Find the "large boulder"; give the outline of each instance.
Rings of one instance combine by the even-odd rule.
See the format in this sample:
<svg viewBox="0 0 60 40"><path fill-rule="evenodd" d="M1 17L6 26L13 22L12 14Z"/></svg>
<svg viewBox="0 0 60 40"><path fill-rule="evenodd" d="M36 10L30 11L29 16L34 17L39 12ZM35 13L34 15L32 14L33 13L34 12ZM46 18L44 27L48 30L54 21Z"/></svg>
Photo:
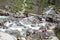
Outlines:
<svg viewBox="0 0 60 40"><path fill-rule="evenodd" d="M15 37L3 32L0 32L0 40L17 40Z"/></svg>

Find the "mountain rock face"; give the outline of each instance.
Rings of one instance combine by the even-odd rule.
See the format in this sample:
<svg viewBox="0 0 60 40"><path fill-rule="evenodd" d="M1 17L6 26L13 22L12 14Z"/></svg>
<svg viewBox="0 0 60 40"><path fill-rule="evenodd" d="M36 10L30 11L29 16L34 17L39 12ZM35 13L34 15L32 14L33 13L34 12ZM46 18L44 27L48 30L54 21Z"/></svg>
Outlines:
<svg viewBox="0 0 60 40"><path fill-rule="evenodd" d="M0 40L17 40L15 37L3 32L0 32Z"/></svg>

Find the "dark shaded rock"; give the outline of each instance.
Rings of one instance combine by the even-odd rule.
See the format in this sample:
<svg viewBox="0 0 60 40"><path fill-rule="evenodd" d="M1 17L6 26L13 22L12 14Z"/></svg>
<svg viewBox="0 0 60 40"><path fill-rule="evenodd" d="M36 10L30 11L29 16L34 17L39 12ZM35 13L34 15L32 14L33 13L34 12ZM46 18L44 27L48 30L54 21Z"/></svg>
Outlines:
<svg viewBox="0 0 60 40"><path fill-rule="evenodd" d="M51 22L55 21L51 18L48 17L47 16L46 21Z"/></svg>
<svg viewBox="0 0 60 40"><path fill-rule="evenodd" d="M0 13L1 16L9 16L9 14L8 13L2 14L4 13Z"/></svg>

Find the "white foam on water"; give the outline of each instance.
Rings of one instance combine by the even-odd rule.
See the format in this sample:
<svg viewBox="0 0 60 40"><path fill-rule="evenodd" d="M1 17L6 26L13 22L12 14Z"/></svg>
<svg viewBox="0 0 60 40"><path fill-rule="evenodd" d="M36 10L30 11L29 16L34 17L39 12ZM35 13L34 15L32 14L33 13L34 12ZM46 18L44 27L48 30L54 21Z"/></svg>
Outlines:
<svg viewBox="0 0 60 40"><path fill-rule="evenodd" d="M18 30L23 37L23 35L26 36L23 34L27 32L23 30L26 28L22 27L11 27L8 29L14 30Z"/></svg>
<svg viewBox="0 0 60 40"><path fill-rule="evenodd" d="M9 26L14 23L9 22L6 22L6 23L3 24L7 27L11 27Z"/></svg>
<svg viewBox="0 0 60 40"><path fill-rule="evenodd" d="M43 23L39 24L45 27L46 26L46 22L45 18L42 18L42 22Z"/></svg>
<svg viewBox="0 0 60 40"><path fill-rule="evenodd" d="M27 27L35 30L39 30L40 26L39 28L37 25L34 25L34 27L30 26L33 24L29 24L27 25L22 22L19 23L24 24L22 25L26 26L27 29Z"/></svg>
<svg viewBox="0 0 60 40"><path fill-rule="evenodd" d="M1 29L0 27L0 31L5 32L7 30L5 29Z"/></svg>
<svg viewBox="0 0 60 40"><path fill-rule="evenodd" d="M9 18L9 16L0 16L0 18Z"/></svg>

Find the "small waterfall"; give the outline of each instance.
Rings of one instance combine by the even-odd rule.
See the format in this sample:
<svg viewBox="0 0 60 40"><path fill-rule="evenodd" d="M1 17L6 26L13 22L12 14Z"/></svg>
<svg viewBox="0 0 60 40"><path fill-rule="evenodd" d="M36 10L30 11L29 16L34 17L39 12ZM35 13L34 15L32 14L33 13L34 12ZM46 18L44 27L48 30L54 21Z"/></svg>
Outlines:
<svg viewBox="0 0 60 40"><path fill-rule="evenodd" d="M53 10L54 6L48 6L50 7L46 8L44 12L43 13L43 14L49 16L47 15L52 14L56 12ZM45 18L42 18L42 23L43 21L42 25L45 26L47 22Z"/></svg>
<svg viewBox="0 0 60 40"><path fill-rule="evenodd" d="M48 9L47 7L43 13L44 14L48 15L49 14L50 14L54 7L55 6L49 6Z"/></svg>
<svg viewBox="0 0 60 40"><path fill-rule="evenodd" d="M44 18L42 18L42 26L44 26L45 28L46 24L46 19Z"/></svg>

